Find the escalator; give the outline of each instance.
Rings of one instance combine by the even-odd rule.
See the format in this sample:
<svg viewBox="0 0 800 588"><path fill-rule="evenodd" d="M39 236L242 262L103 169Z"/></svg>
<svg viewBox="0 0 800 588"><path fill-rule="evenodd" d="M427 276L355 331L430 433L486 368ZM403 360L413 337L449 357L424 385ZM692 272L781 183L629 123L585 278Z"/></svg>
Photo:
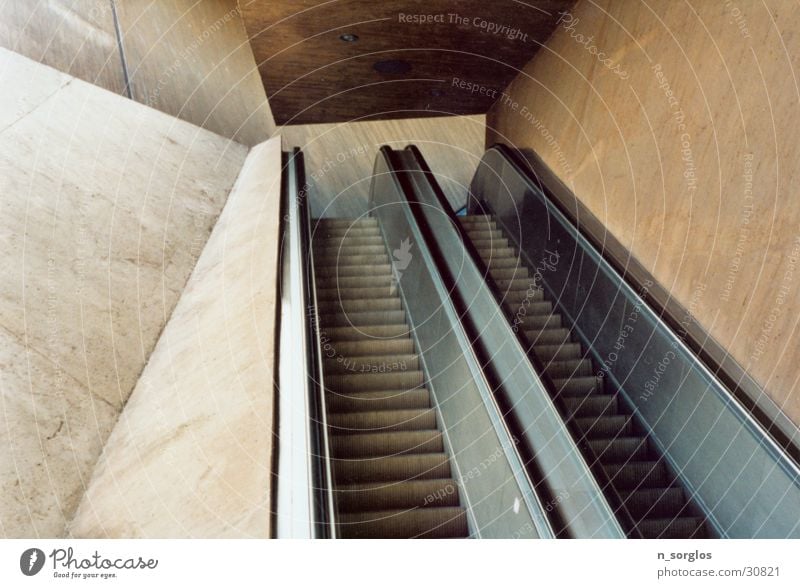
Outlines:
<svg viewBox="0 0 800 588"><path fill-rule="evenodd" d="M467 216L457 217L417 148L380 149L370 187L369 215L351 219L311 219L300 151L285 155L280 344L278 493L275 506L277 537L363 538L783 538L800 536L800 467L786 448L780 445L601 254L507 149L493 148L485 153L469 189ZM653 385L653 371L666 357L671 365Z"/></svg>
<svg viewBox="0 0 800 588"><path fill-rule="evenodd" d="M658 451L654 448L624 399L598 375L599 371L580 342L573 337L570 327L537 282L538 275L523 263L493 216L473 215L458 218L490 274L507 271L506 279L496 281L506 316L525 338L529 352L537 358L550 385L548 389L565 421L572 424L576 440L588 462L602 468L610 484L607 490L610 500L626 511L632 524L626 529L629 535L645 538L705 538L709 536L701 513L686 497L685 492Z"/></svg>
<svg viewBox="0 0 800 588"><path fill-rule="evenodd" d="M342 538L459 538L469 536L464 509L460 504L457 482L451 477L451 467L437 419L400 298L389 258L375 218L321 220L316 223L313 240L320 334L323 345L327 403L334 481L333 488Z"/></svg>

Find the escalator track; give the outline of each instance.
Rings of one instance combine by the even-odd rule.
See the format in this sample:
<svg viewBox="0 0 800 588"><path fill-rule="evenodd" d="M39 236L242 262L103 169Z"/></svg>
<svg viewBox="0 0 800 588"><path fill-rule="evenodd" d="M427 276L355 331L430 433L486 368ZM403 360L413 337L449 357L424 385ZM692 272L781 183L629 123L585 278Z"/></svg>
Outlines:
<svg viewBox="0 0 800 588"><path fill-rule="evenodd" d="M529 350L543 367L553 388L548 390L563 418L571 427L576 442L590 465L601 468L610 484L604 488L610 502L625 510L630 528L626 529L630 537L655 538L707 538L710 534L700 510L689 499L670 468L641 427L623 398L598 372L583 345L575 339L570 328L513 248L493 217L484 215L472 215L458 218L499 291L507 318L522 331Z"/></svg>
<svg viewBox="0 0 800 588"><path fill-rule="evenodd" d="M317 304L333 476L333 492L340 536L347 538L459 538L469 536L467 520L436 413L402 304L389 256L375 218L323 219L316 221L313 238Z"/></svg>

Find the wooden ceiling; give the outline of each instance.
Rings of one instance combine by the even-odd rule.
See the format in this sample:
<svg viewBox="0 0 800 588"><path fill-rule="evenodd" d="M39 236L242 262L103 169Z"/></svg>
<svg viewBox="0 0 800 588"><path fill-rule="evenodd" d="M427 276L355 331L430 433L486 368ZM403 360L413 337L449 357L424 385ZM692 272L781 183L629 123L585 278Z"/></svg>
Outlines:
<svg viewBox="0 0 800 588"><path fill-rule="evenodd" d="M574 0L403 0L390 2L371 0L240 0L240 8L274 115L278 124L297 124L335 122L367 118L380 119L484 113L553 31L560 11L570 9ZM343 35L357 35L355 42L341 40Z"/></svg>

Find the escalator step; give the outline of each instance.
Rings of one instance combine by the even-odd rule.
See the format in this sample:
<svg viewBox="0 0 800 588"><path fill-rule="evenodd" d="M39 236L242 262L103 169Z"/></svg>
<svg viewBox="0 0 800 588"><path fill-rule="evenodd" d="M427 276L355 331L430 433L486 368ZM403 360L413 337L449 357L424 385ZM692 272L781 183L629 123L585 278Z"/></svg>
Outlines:
<svg viewBox="0 0 800 588"><path fill-rule="evenodd" d="M608 478L615 487L621 489L632 489L662 487L670 486L671 480L664 462L660 461L632 461L625 464L610 464L604 466Z"/></svg>
<svg viewBox="0 0 800 588"><path fill-rule="evenodd" d="M403 355L390 355L380 356L376 355L364 356L347 356L339 355L334 358L324 360L325 375L364 373L390 373L410 371L417 371L419 367L419 360L417 354L405 354Z"/></svg>
<svg viewBox="0 0 800 588"><path fill-rule="evenodd" d="M584 396L595 393L601 393L603 390L603 382L602 378L596 377L575 377L567 379L552 379L555 389L555 395L564 397L571 396Z"/></svg>
<svg viewBox="0 0 800 588"><path fill-rule="evenodd" d="M619 438L601 439L593 439L588 441L588 444L597 458L603 463L622 463L630 461L639 461L647 459L649 452L647 438L643 437L617 437Z"/></svg>
<svg viewBox="0 0 800 588"><path fill-rule="evenodd" d="M527 267L523 266L507 268L489 268L489 272L494 280L527 279L529 274Z"/></svg>
<svg viewBox="0 0 800 588"><path fill-rule="evenodd" d="M542 315L532 316L529 314L522 316L517 316L516 309L512 310L508 309L508 305L504 305L507 311L511 316L515 320L519 319L520 321L518 329L526 331L558 329L562 327L562 319L560 313L555 313L547 315Z"/></svg>
<svg viewBox="0 0 800 588"><path fill-rule="evenodd" d="M385 251L385 246L383 240L380 236L375 236L359 237L349 236L329 238L320 236L314 239L314 250L315 256L329 250L337 250L343 247L376 246L383 246Z"/></svg>
<svg viewBox="0 0 800 588"><path fill-rule="evenodd" d="M345 393L364 391L364 392L386 390L407 390L423 387L423 375L421 371L407 372L402 372L379 374L357 374L333 375L325 377L325 384L328 389L334 392L347 392Z"/></svg>
<svg viewBox="0 0 800 588"><path fill-rule="evenodd" d="M369 325L357 327L351 326L332 327L324 330L323 336L329 338L331 342L350 341L360 341L364 340L373 341L378 341L382 339L407 338L410 334L409 328L406 323L398 324Z"/></svg>
<svg viewBox="0 0 800 588"><path fill-rule="evenodd" d="M557 361L543 362L545 365L545 370L552 379L562 379L566 378L591 376L593 372L592 362L587 359L578 359L576 360Z"/></svg>
<svg viewBox="0 0 800 588"><path fill-rule="evenodd" d="M570 332L568 329L558 328L546 328L548 329L527 330L524 332L527 339L531 344L540 344L545 345L560 344L569 342L570 336Z"/></svg>
<svg viewBox="0 0 800 588"><path fill-rule="evenodd" d="M541 361L546 362L555 360L560 361L581 359L583 356L582 346L578 343L567 343L559 345L538 345L534 346L534 351Z"/></svg>
<svg viewBox="0 0 800 588"><path fill-rule="evenodd" d="M401 310L402 304L399 297L388 297L377 299L364 299L354 300L352 299L319 301L317 306L319 314L329 314L341 311L349 313L356 313L378 311Z"/></svg>
<svg viewBox="0 0 800 588"><path fill-rule="evenodd" d="M395 483L376 483L345 485L338 487L335 491L337 499L337 506L340 513L345 513L357 511L366 511L423 508L423 507L459 507L459 492L456 483L451 479L437 479L435 480L423 480Z"/></svg>
<svg viewBox="0 0 800 588"><path fill-rule="evenodd" d="M339 519L339 530L343 538L459 538L468 536L467 516L463 508L434 507L421 509L374 511L355 513L344 513Z"/></svg>
<svg viewBox="0 0 800 588"><path fill-rule="evenodd" d="M492 270L503 269L509 269L520 268L524 265L522 261L516 256L509 256L507 257L495 257L491 259L491 266Z"/></svg>
<svg viewBox="0 0 800 588"><path fill-rule="evenodd" d="M501 300L505 303L511 303L519 307L519 305L525 301L542 303L544 301L543 292L538 289L518 289L516 290L501 290L500 293Z"/></svg>
<svg viewBox="0 0 800 588"><path fill-rule="evenodd" d="M497 229L489 229L484 226L479 226L475 227L465 227L467 234L472 241L480 240L489 241L505 239L506 238L502 231Z"/></svg>
<svg viewBox="0 0 800 588"><path fill-rule="evenodd" d="M316 268L331 267L363 266L378 265L384 265L388 263L389 259L387 253L379 254L366 254L338 255L335 251L328 254L314 256Z"/></svg>
<svg viewBox="0 0 800 588"><path fill-rule="evenodd" d="M637 526L644 538L660 538L664 539L683 538L706 538L707 534L703 520L698 517L679 517L681 518L647 519L639 522Z"/></svg>
<svg viewBox="0 0 800 588"><path fill-rule="evenodd" d="M459 220L464 227L475 228L482 227L488 229L497 229L497 223L492 215L469 215L460 217Z"/></svg>
<svg viewBox="0 0 800 588"><path fill-rule="evenodd" d="M327 314L321 313L319 317L321 325L326 328L329 327L339 327L352 326L357 327L373 325L377 325L406 324L406 316L404 311L400 310L386 310L384 311L350 312L346 313L335 313Z"/></svg>
<svg viewBox="0 0 800 588"><path fill-rule="evenodd" d="M345 287L321 288L317 288L317 297L318 301L340 300L360 300L383 298L397 295L398 290L392 288L390 282L384 286L352 288Z"/></svg>
<svg viewBox="0 0 800 588"><path fill-rule="evenodd" d="M515 303L508 300L504 302L504 307L514 316L522 320L520 324L525 326L526 330L534 328L529 326L529 319L546 319L553 315L553 306L551 301L531 301L525 304Z"/></svg>
<svg viewBox="0 0 800 588"><path fill-rule="evenodd" d="M627 415L614 415L597 418L589 417L583 417L575 419L576 424L583 434L590 439L621 437L628 437L634 435L634 423L631 416Z"/></svg>
<svg viewBox="0 0 800 588"><path fill-rule="evenodd" d="M652 518L674 518L680 515L686 506L685 496L682 488L676 487L668 487L664 488L653 488L621 493L621 497L628 512L637 520L643 517Z"/></svg>
<svg viewBox="0 0 800 588"><path fill-rule="evenodd" d="M427 430L341 435L334 435L330 437L333 455L337 459L357 459L407 454L442 453L444 449L442 435L437 429Z"/></svg>
<svg viewBox="0 0 800 588"><path fill-rule="evenodd" d="M470 239L475 248L479 251L489 248L496 247L502 248L509 247L509 242L507 238L497 238L493 239ZM488 228L485 230L489 230Z"/></svg>
<svg viewBox="0 0 800 588"><path fill-rule="evenodd" d="M382 355L394 354L399 355L414 353L414 342L410 337L405 338L387 339L371 339L359 341L343 341L335 343L331 343L328 349L328 356L334 355L344 357L353 357L375 355L379 354Z"/></svg>
<svg viewBox="0 0 800 588"><path fill-rule="evenodd" d="M377 218L364 216L355 219L349 218L321 218L316 221L318 226L329 228L332 227L363 227L367 226L378 227Z"/></svg>
<svg viewBox="0 0 800 588"><path fill-rule="evenodd" d="M618 407L616 395L595 394L590 396L582 397L565 397L560 400L565 408L567 416L584 417L594 417L618 414Z"/></svg>
<svg viewBox="0 0 800 588"><path fill-rule="evenodd" d="M349 257L359 255L386 255L386 250L385 246L382 242L366 245L355 245L345 242L337 246L320 247L314 256L315 260L323 260L327 258L335 258Z"/></svg>
<svg viewBox="0 0 800 588"><path fill-rule="evenodd" d="M413 454L358 460L332 460L333 470L337 486L344 484L354 484L370 482L406 481L421 479L433 479L450 478L451 474L448 456L442 452L435 454Z"/></svg>
<svg viewBox="0 0 800 588"><path fill-rule="evenodd" d="M535 287L535 282L528 278L522 278L518 277L514 279L502 279L494 280L501 292L513 291L518 290L526 291L530 288Z"/></svg>
<svg viewBox="0 0 800 588"><path fill-rule="evenodd" d="M377 226L373 227L366 226L362 227L356 225L351 227L319 227L314 234L317 239L324 238L332 238L355 237L362 238L375 236L380 237L380 231Z"/></svg>
<svg viewBox="0 0 800 588"><path fill-rule="evenodd" d="M479 253L486 263L493 263L496 259L512 258L516 258L516 250L509 247L502 247L499 243L488 246L476 247Z"/></svg>
<svg viewBox="0 0 800 588"><path fill-rule="evenodd" d="M387 390L364 392L349 392L345 394L327 393L327 405L329 413L342 412L373 411L379 411L403 409L422 409L431 407L430 394L426 388L417 388L409 391Z"/></svg>
<svg viewBox="0 0 800 588"><path fill-rule="evenodd" d="M324 277L316 276L318 291L323 290L327 291L341 289L384 288L391 293L393 292L392 285L395 281L394 276L390 273L382 275L370 276L357 276L349 277L336 275Z"/></svg>
<svg viewBox="0 0 800 588"><path fill-rule="evenodd" d="M315 276L319 278L323 278L360 277L374 277L376 276L392 278L392 269L389 263L384 263L379 265L343 265L323 266L317 265L315 268Z"/></svg>
<svg viewBox="0 0 800 588"><path fill-rule="evenodd" d="M436 415L434 409L414 409L379 411L364 411L348 413L333 413L328 416L328 421L331 434L336 435L352 434L360 432L375 432L406 431L436 429Z"/></svg>

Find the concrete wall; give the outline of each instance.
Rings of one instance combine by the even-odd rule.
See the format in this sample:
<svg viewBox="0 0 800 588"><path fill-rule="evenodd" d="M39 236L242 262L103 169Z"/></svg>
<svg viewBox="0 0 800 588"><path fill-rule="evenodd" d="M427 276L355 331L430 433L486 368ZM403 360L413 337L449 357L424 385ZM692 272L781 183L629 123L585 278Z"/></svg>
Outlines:
<svg viewBox="0 0 800 588"><path fill-rule="evenodd" d="M581 1L563 19L553 37L517 77L489 113L487 140L536 151L575 194L581 207L599 220L735 359L795 424L800 424L800 395L798 389L800 298L800 202L796 194L800 172L800 149L796 137L800 122L798 69L800 16L792 3L781 1L758 3L738 1L677 3L664 0L649 2Z"/></svg>
<svg viewBox="0 0 800 588"><path fill-rule="evenodd" d="M103 447L185 285L246 158L246 147L0 48L0 191L2 198L0 221L0 369L0 535L11 537L60 536L71 519Z"/></svg>

